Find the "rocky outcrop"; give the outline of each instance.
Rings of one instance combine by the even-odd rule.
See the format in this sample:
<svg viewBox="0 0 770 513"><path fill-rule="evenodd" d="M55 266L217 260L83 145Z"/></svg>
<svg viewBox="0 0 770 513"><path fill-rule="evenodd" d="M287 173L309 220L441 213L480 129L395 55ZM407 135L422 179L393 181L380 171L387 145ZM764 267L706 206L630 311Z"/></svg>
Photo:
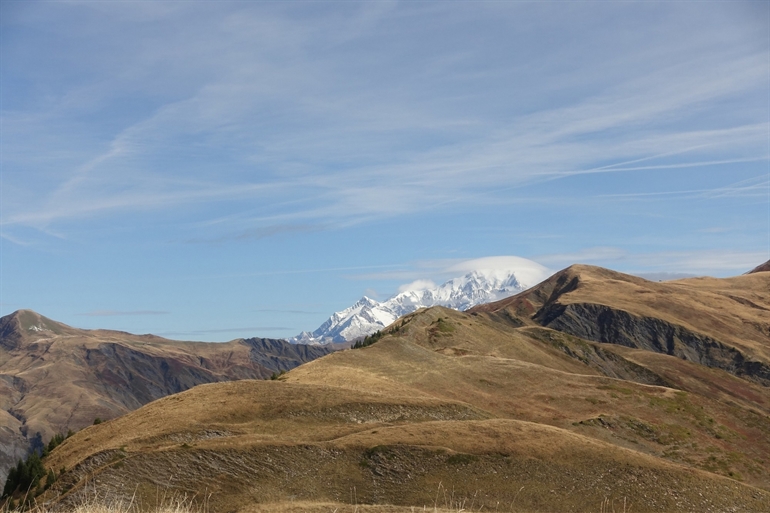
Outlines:
<svg viewBox="0 0 770 513"><path fill-rule="evenodd" d="M243 343L250 347L250 357L252 361L272 371L287 371L300 365L326 355L334 351L334 346L330 345L321 346L317 345L293 344L283 340L260 338L243 339Z"/></svg>
<svg viewBox="0 0 770 513"><path fill-rule="evenodd" d="M735 348L728 346L713 338L690 330L683 326L670 323L658 318L642 317L604 305L588 303L575 303L564 305L556 302L545 305L533 318L538 324L591 341L616 344L671 355L706 366L721 369L740 377L750 379L765 386L770 386L770 366L762 362L753 360Z"/></svg>
<svg viewBox="0 0 770 513"><path fill-rule="evenodd" d="M116 403L123 405L129 411L162 397L187 390L197 385L234 379L262 379L271 371L255 366L234 365L222 374L206 368L200 358L186 358L154 355L117 343L100 344L97 349L85 349L83 356L84 363L99 382L103 393Z"/></svg>

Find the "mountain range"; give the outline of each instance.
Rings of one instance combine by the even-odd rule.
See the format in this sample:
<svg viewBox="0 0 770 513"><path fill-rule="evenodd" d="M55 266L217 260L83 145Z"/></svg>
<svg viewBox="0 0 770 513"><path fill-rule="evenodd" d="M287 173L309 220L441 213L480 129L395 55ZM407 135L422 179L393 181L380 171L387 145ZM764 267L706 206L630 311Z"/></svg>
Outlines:
<svg viewBox="0 0 770 513"><path fill-rule="evenodd" d="M113 420L85 428L58 447L43 461L47 468L65 469L39 498L62 506L78 504L95 494L152 505L158 496L204 496L208 512L312 511L408 512L415 507L509 511L770 512L770 271L719 279L706 277L656 282L593 266L575 265L512 297L462 311L436 306L409 313L381 331L382 336L366 347L335 352L302 365L273 380L247 380L206 384L160 399Z"/></svg>
<svg viewBox="0 0 770 513"><path fill-rule="evenodd" d="M95 419L107 420L122 415L159 398L186 390L200 384L238 379L263 379L329 353L333 348L289 344L282 340L256 338L235 340L225 343L179 342L151 335L139 335L107 330L80 330L52 320L30 310L21 310L0 318L0 481L4 481L8 468L35 446L50 439L54 434L78 430L92 424Z"/></svg>
<svg viewBox="0 0 770 513"><path fill-rule="evenodd" d="M365 296L349 308L335 313L314 332L301 332L298 336L289 339L291 343L315 344L342 343L356 340L380 330L394 322L401 317L422 308L441 306L463 311L480 304L496 301L511 296L532 286L544 279L550 274L548 269L526 260L520 269L479 269L448 281L437 287L403 291L385 301L380 302Z"/></svg>

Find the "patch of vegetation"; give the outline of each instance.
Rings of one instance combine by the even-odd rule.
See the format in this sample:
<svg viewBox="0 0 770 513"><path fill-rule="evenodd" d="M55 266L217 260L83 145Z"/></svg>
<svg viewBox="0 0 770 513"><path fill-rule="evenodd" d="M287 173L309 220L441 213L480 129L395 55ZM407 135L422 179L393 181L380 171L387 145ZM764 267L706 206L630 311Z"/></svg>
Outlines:
<svg viewBox="0 0 770 513"><path fill-rule="evenodd" d="M48 444L43 451L42 457L45 457L59 445L60 445L69 437L74 433L70 430L66 436L60 433L57 434L52 437Z"/></svg>
<svg viewBox="0 0 770 513"><path fill-rule="evenodd" d="M558 332L543 328L533 328L527 330L527 334L539 341L547 344L573 358L574 358L587 365L591 363L591 354L599 350L595 347L583 340L564 333ZM572 344L568 346L567 342Z"/></svg>
<svg viewBox="0 0 770 513"><path fill-rule="evenodd" d="M125 458L126 454L121 450L120 450L114 454L110 459L108 462L108 464L119 462Z"/></svg>
<svg viewBox="0 0 770 513"><path fill-rule="evenodd" d="M103 422L101 418L100 417L96 417L93 422L93 425L97 425L102 423Z"/></svg>
<svg viewBox="0 0 770 513"><path fill-rule="evenodd" d="M379 330L372 334L367 336L355 343L352 347L352 349L358 349L370 346L382 338L386 334L397 336L402 332L411 321L412 317L404 317L399 324L394 326L386 332L382 332Z"/></svg>
<svg viewBox="0 0 770 513"><path fill-rule="evenodd" d="M281 370L280 372L275 373L275 372L271 375L270 379L272 380L276 380L283 376L286 372L285 370Z"/></svg>
<svg viewBox="0 0 770 513"><path fill-rule="evenodd" d="M484 385L488 387L494 387L500 389L504 387L501 383L482 378L479 378L479 383Z"/></svg>
<svg viewBox="0 0 770 513"><path fill-rule="evenodd" d="M456 327L443 318L439 317L438 319L431 324L429 330L428 328L428 333L431 340L435 341L437 337L442 336L447 336L452 333L456 331Z"/></svg>
<svg viewBox="0 0 770 513"><path fill-rule="evenodd" d="M17 490L25 494L29 492L35 495L43 491L41 490L40 481L48 475L37 452L33 451L25 460L19 460L16 466L10 469L3 491L3 498L11 496Z"/></svg>
<svg viewBox="0 0 770 513"><path fill-rule="evenodd" d="M374 333L374 334L366 336L364 339L357 342L352 346L352 349L358 349L366 347L372 345L385 335L379 330Z"/></svg>
<svg viewBox="0 0 770 513"><path fill-rule="evenodd" d="M393 335L397 335L411 322L412 318L413 317L406 318L406 317L402 319L401 323L397 325L390 329L388 333Z"/></svg>
<svg viewBox="0 0 770 513"><path fill-rule="evenodd" d="M667 397L650 397L649 404L652 407L662 408L666 413L673 414L677 414L683 418L689 417L691 423L720 440L725 439L729 440L734 438L739 435L723 425L718 424L713 418L707 415L703 407L696 404L692 403L688 394L682 391L677 391L673 398ZM689 430L686 435L690 437Z"/></svg>
<svg viewBox="0 0 770 513"><path fill-rule="evenodd" d="M440 317L435 321L436 330L441 333L452 333L456 331L455 327L444 319Z"/></svg>
<svg viewBox="0 0 770 513"><path fill-rule="evenodd" d="M456 465L465 465L474 462L479 458L477 456L470 454L461 453L457 453L449 456L446 461L447 464Z"/></svg>
<svg viewBox="0 0 770 513"><path fill-rule="evenodd" d="M637 437L666 446L677 446L688 441L692 436L691 431L687 428L678 424L653 424L647 423L637 418L624 416L611 418L600 415L599 417L585 420L573 423L573 425L581 425L605 428L610 429L617 429L630 431ZM632 438L627 440L635 442ZM670 449L671 452L676 449Z"/></svg>
<svg viewBox="0 0 770 513"><path fill-rule="evenodd" d="M0 499L6 499L6 505L12 505L13 497L16 493L21 496L20 502L16 507L22 510L30 506L34 498L50 487L56 480L56 474L52 469L46 470L42 462L45 457L74 433L70 429L66 436L62 434L56 434L42 449L35 447L24 460L19 459L16 466L11 468L7 477Z"/></svg>
<svg viewBox="0 0 770 513"><path fill-rule="evenodd" d="M661 431L658 442L664 445L668 445L682 443L692 437L691 431L685 427L677 424L665 424L661 427Z"/></svg>
<svg viewBox="0 0 770 513"><path fill-rule="evenodd" d="M697 466L708 471L730 477L739 481L743 480L742 474L733 468L733 464L744 458L738 453L730 453L726 455L721 454L721 450L718 454L712 454Z"/></svg>
<svg viewBox="0 0 770 513"><path fill-rule="evenodd" d="M369 448L364 451L364 457L370 458L378 454L386 454L392 451L392 447L385 445L379 445Z"/></svg>

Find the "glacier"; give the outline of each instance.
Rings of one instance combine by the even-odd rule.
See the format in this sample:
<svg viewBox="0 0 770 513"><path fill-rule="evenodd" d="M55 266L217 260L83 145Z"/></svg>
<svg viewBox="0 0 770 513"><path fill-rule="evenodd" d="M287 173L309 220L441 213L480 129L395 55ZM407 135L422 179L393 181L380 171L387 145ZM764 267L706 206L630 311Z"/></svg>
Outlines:
<svg viewBox="0 0 770 513"><path fill-rule="evenodd" d="M526 261L527 265L518 270L504 269L476 269L460 277L452 279L437 287L417 290L407 290L399 293L387 300L380 302L365 296L348 308L335 313L313 332L304 332L287 340L292 343L311 344L345 343L373 333L391 324L400 317L424 307L441 306L463 311L480 304L496 301L514 295L535 285L548 277L552 273L547 269L534 262Z"/></svg>

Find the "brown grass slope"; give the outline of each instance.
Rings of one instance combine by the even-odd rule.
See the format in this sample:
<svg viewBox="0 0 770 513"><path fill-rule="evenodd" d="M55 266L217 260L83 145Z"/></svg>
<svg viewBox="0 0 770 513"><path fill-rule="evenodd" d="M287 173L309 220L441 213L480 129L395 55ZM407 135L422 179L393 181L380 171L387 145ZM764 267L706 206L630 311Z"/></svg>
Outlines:
<svg viewBox="0 0 770 513"><path fill-rule="evenodd" d="M508 301L467 313L438 308L419 311L396 322L382 339L365 349L338 352L296 368L275 382L244 381L203 386L154 402L123 417L80 432L54 451L45 464L55 469L68 469L45 497L65 503L80 500L89 481L113 496L150 498L158 493L210 494L212 511L256 511L293 501L333 504L352 502L409 506L443 506L442 497L475 500L475 507L522 511L598 511L605 497L619 506L624 499L636 511L770 511L770 400L767 387L754 377L645 348L595 342L539 325L532 317L545 305L566 301L559 275L554 281ZM738 297L731 313L752 322L765 322L752 311L769 307L762 273L744 279L686 281L671 289L596 268L570 268L567 284L579 273L577 291L587 282L604 280L604 296L617 309L658 320L664 325L679 323L692 332L761 358L762 339L720 340L728 330L714 320L741 327L715 311L728 303L724 295ZM650 290L662 298L646 298L638 305L619 291L608 290L616 281L625 291ZM686 311L685 298L705 313L702 317Z"/></svg>
<svg viewBox="0 0 770 513"><path fill-rule="evenodd" d="M425 397L392 396L326 386L270 381L242 381L224 384L206 385L156 402L124 417L84 430L57 449L48 460L50 467L71 469L57 481L48 496L67 490L62 501L79 502L95 483L104 496L129 498L135 492L146 503L159 493L211 494L210 507L214 512L246 510L255 504L300 501L345 502L355 500L365 503L431 505L440 485L459 498L477 497L477 506L516 502L518 511L595 511L605 495L619 504L624 498L634 504L634 511L719 511L734 505L741 511L760 511L770 503L770 493L713 474L692 469L560 428L512 419L495 418L466 404Z"/></svg>
<svg viewBox="0 0 770 513"><path fill-rule="evenodd" d="M28 310L22 310L0 319L0 460L0 479L4 480L8 468L24 455L38 431L44 443L56 433L80 429L93 423L95 418L108 419L124 414L161 397L188 389L198 384L248 378L266 378L276 371L289 369L328 352L324 349L290 345L283 341L264 339L237 340L226 343L177 342L150 335L138 336L116 331L75 329Z"/></svg>

